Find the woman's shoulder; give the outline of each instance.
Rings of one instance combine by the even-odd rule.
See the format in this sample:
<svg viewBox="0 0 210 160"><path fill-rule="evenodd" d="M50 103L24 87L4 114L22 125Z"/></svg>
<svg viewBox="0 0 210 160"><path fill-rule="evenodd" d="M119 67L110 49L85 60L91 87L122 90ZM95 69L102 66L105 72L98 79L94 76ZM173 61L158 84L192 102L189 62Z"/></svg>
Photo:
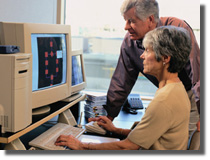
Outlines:
<svg viewBox="0 0 210 160"><path fill-rule="evenodd" d="M157 90L156 94L155 95L154 99L159 101L160 102L165 102L174 97L177 97L181 96L186 95L186 91L183 84L181 83L183 82L179 82L177 83L171 83L166 85L162 88Z"/></svg>

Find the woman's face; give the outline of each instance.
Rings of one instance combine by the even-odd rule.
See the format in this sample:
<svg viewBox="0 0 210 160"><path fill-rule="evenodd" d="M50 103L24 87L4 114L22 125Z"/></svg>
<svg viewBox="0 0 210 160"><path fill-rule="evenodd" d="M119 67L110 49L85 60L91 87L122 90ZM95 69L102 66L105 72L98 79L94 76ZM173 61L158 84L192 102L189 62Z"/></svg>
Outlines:
<svg viewBox="0 0 210 160"><path fill-rule="evenodd" d="M155 53L152 48L146 48L142 55L141 54L140 58L143 59L143 64L144 70L142 71L146 74L152 75L156 77L157 79L157 75L159 77L162 72L163 68L163 64L162 60L158 62L156 59L155 54Z"/></svg>

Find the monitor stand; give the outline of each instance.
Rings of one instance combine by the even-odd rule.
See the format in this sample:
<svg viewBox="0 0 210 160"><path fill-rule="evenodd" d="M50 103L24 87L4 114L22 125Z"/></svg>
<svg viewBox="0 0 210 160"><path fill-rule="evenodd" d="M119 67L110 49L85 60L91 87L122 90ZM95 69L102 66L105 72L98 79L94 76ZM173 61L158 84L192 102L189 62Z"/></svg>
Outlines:
<svg viewBox="0 0 210 160"><path fill-rule="evenodd" d="M37 108L32 110L32 116L37 116L49 113L51 108L49 107L51 106L42 106L44 107Z"/></svg>
<svg viewBox="0 0 210 160"><path fill-rule="evenodd" d="M67 110L59 114L58 121L59 123L63 123L68 124L72 126L77 126L77 123L71 111L69 110L71 109L67 109Z"/></svg>

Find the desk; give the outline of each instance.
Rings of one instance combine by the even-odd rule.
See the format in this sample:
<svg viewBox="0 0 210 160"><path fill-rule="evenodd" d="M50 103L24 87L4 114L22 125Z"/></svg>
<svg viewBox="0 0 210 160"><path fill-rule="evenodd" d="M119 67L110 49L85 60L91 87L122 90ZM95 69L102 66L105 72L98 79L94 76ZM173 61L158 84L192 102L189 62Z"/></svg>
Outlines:
<svg viewBox="0 0 210 160"><path fill-rule="evenodd" d="M59 102L52 104L51 110L49 114L50 115L48 115L41 119L36 120L30 125L24 129L16 133L7 133L0 135L0 143L10 144L13 143L21 143L20 139L19 141L19 137L20 137L33 130L40 126L54 117L65 111L79 102L85 99L85 97L87 96L83 95L82 96L75 100L69 103L65 102ZM21 150L24 150L25 148L23 144L20 144Z"/></svg>
<svg viewBox="0 0 210 160"><path fill-rule="evenodd" d="M134 122L139 121L140 121L143 116L145 112L145 110L150 102L151 102L151 99L144 99L146 100L142 100L143 106L145 108L137 110L137 114L132 114L128 113L125 111L121 109L121 110L118 116L114 119L113 123L116 127L120 128L129 129L131 128ZM88 123L86 118L84 116L84 107L85 101L81 101L80 104L80 111L78 112L83 112L81 123L81 125L86 125L84 124ZM79 118L80 120L80 117Z"/></svg>
<svg viewBox="0 0 210 160"><path fill-rule="evenodd" d="M55 118L55 122L57 120L57 116L61 113L70 108L74 110L78 108L76 107L72 107L79 103L79 111L76 111L77 116L76 114L75 118L77 118L78 113L79 113L83 111L84 112L85 95L83 95L83 96L74 101L70 103L64 102L59 102L52 104L51 111L49 115L39 120L40 119L33 120L34 122L29 126L21 131L18 132L13 134L5 134L0 137L0 143L6 143L4 144L10 143L18 139L18 143L22 143L23 141L24 146L28 146L24 149L29 149L28 142L30 141L51 127L52 127L52 125L48 125L45 123L53 118ZM113 122L115 126L121 128L130 129L134 122L136 121L140 121L144 114L145 110L145 109L148 105L150 101L151 100L143 100L143 103L144 109L137 110L137 114L135 115L126 112L122 110L121 111L118 116L118 117L115 118ZM83 115L81 123L83 125L87 124L87 119L84 118L84 113ZM79 115L78 117L78 121L79 121L81 117Z"/></svg>

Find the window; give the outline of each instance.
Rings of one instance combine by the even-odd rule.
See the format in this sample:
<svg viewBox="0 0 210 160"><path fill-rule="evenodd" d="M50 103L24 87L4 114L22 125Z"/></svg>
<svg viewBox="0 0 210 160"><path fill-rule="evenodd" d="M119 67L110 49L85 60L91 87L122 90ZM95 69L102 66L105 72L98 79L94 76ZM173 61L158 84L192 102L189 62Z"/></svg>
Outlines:
<svg viewBox="0 0 210 160"><path fill-rule="evenodd" d="M84 55L85 67L87 83L87 90L94 90L107 91L110 83L110 81L116 66L120 52L120 47L124 37L126 31L124 31L124 20L120 12L120 7L123 1L124 0L66 0L66 16L65 23L71 25L72 29L72 44L73 50L83 49ZM149 81L145 77L140 74L132 92L137 92L142 95L149 96L153 96L157 88ZM167 3L165 0L158 0L160 8L160 16L171 16L175 13L179 13L174 9L177 7L170 8L171 1ZM196 17L197 24L200 24L199 18L200 10L199 11L200 4L193 1L195 4L190 4L193 6L192 9L186 8L190 13L192 17ZM179 4L176 0L174 0L174 5L178 5L180 11L180 4L184 5L183 10L186 11L185 4L180 0ZM196 30L199 37L199 25L194 25ZM183 13L178 15L173 15L180 18L183 17ZM190 20L189 24L193 23ZM184 17L188 17L190 19L188 15ZM198 5L196 9L197 3Z"/></svg>

